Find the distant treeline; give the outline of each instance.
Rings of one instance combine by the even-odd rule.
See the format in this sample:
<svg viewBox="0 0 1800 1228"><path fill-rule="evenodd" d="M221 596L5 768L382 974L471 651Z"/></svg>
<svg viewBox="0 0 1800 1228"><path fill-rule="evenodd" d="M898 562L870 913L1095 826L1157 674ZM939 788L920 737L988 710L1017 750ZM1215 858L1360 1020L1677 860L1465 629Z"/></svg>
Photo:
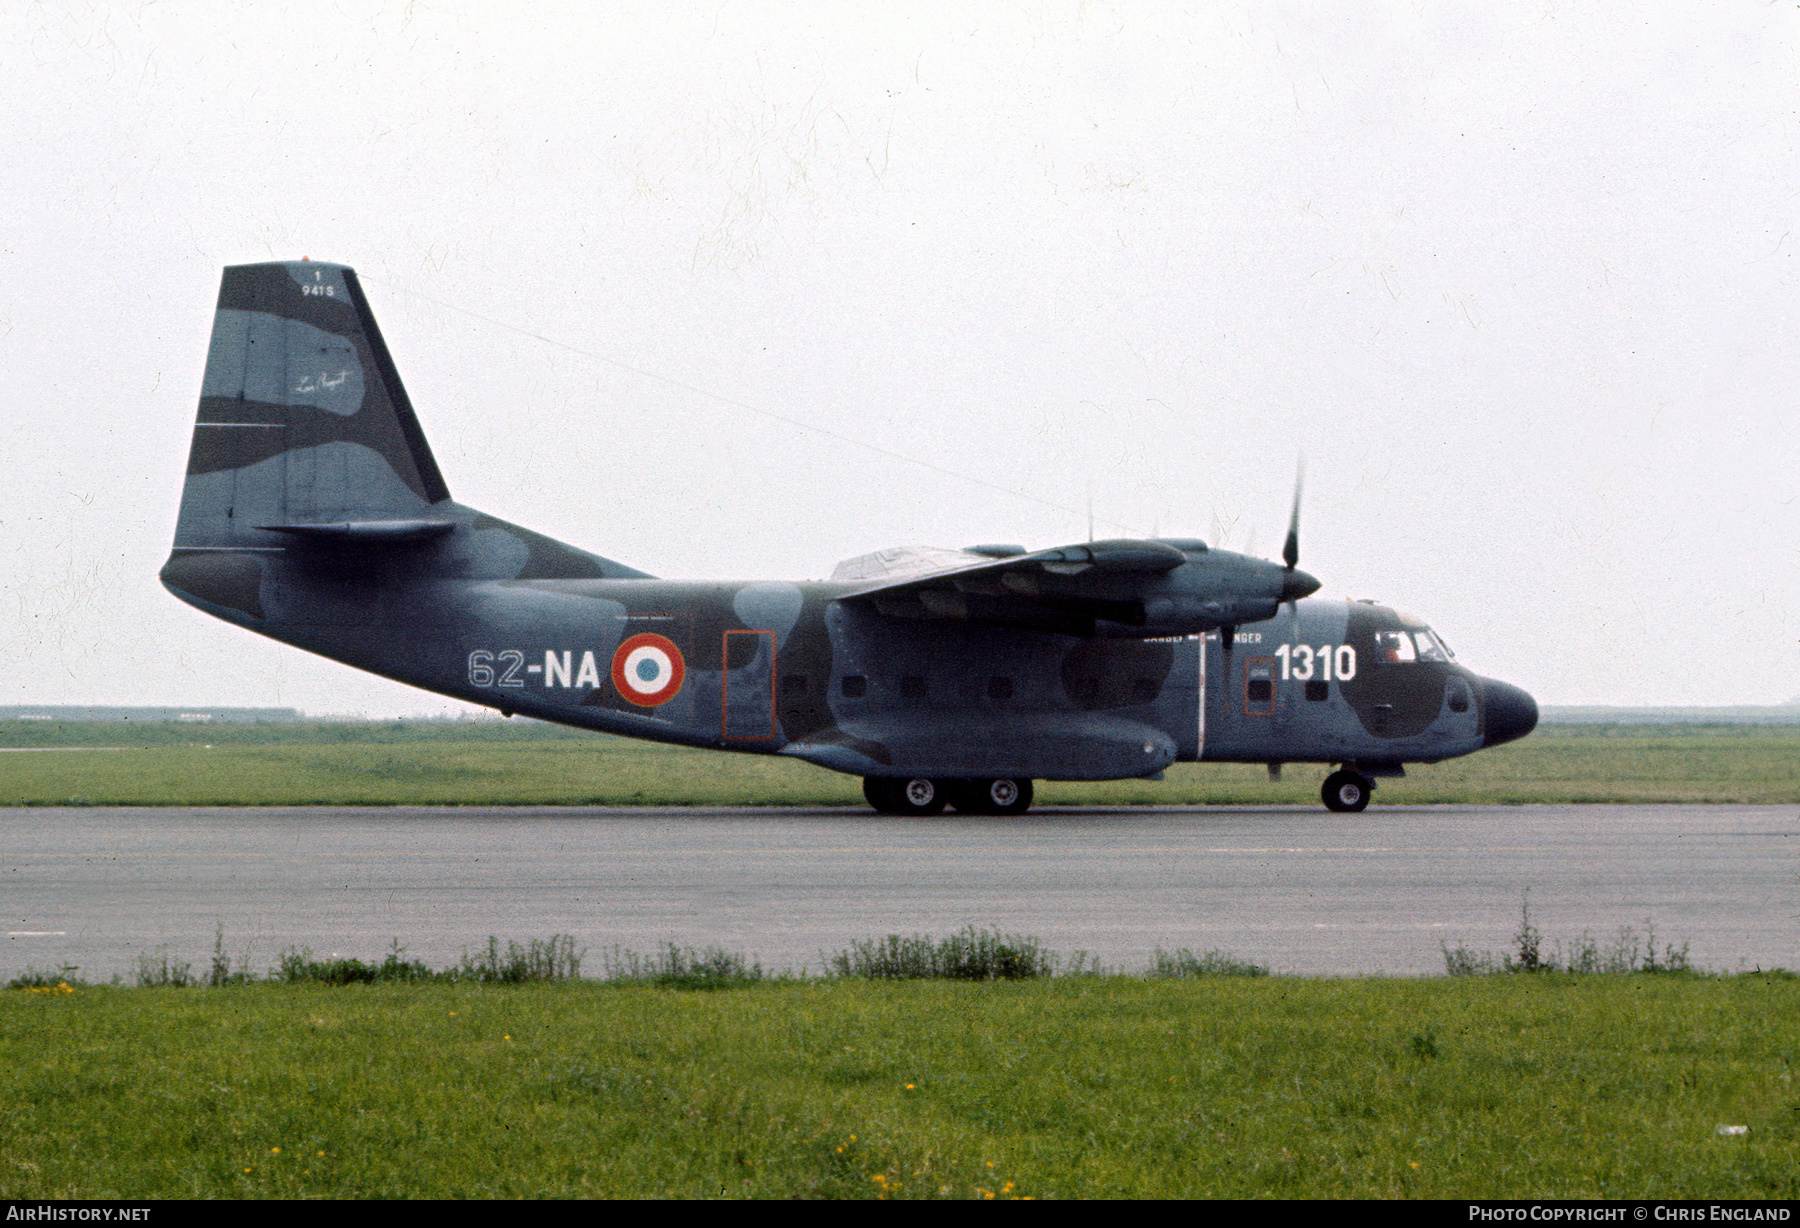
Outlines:
<svg viewBox="0 0 1800 1228"><path fill-rule="evenodd" d="M1546 706L1541 709L1541 721L1545 724L1641 724L1698 726L1705 725L1800 725L1800 702L1777 705L1746 705L1703 707Z"/></svg>
<svg viewBox="0 0 1800 1228"><path fill-rule="evenodd" d="M37 721L171 722L194 724L294 722L303 719L299 709L278 707L258 708L203 706L176 707L160 706L112 706L0 705L0 721L20 720Z"/></svg>
<svg viewBox="0 0 1800 1228"><path fill-rule="evenodd" d="M392 744L426 742L522 742L606 737L592 732L528 719L403 719L395 720L297 719L262 722L205 723L171 720L144 721L36 719L0 719L0 747L99 747L175 745L299 745Z"/></svg>

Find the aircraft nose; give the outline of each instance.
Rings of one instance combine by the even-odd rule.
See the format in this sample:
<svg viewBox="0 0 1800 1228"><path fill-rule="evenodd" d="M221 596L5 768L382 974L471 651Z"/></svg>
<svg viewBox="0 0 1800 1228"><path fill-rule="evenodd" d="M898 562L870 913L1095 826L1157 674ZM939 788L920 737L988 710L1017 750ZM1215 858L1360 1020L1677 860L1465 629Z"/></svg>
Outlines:
<svg viewBox="0 0 1800 1228"><path fill-rule="evenodd" d="M1282 592L1280 598L1281 602L1290 602L1309 596L1321 587L1320 582L1308 573L1295 569L1290 569L1285 572Z"/></svg>
<svg viewBox="0 0 1800 1228"><path fill-rule="evenodd" d="M1491 747L1523 737L1532 731L1538 723L1539 713L1535 699L1522 689L1500 681L1483 678L1481 682L1485 720L1484 746Z"/></svg>

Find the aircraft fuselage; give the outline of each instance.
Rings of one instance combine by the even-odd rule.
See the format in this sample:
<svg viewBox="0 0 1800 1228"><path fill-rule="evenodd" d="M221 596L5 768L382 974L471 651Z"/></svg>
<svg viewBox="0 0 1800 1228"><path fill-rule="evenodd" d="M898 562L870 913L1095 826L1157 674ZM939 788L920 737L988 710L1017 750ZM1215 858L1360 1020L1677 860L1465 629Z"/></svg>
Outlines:
<svg viewBox="0 0 1800 1228"><path fill-rule="evenodd" d="M475 570L483 554L522 554L479 539L523 532L472 513L436 541L389 548L298 541L248 552L176 553L164 577L184 599L252 630L401 682L506 712L639 738L746 753L784 754L853 775L1096 780L1153 775L1176 761L1345 762L1376 772L1405 762L1442 760L1518 736L1522 693L1410 646L1405 661L1377 642L1423 629L1386 607L1313 598L1282 606L1273 618L1238 628L1228 649L1219 633L1161 637L1087 636L888 618L851 599L859 586L838 582L695 582L640 578L491 579L442 577Z"/></svg>

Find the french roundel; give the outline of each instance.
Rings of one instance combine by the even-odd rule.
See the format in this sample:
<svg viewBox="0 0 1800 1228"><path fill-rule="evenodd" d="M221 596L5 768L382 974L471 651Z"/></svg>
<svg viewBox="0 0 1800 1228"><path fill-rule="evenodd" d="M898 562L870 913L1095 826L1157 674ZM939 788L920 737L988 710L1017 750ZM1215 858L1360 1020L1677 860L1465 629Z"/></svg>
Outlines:
<svg viewBox="0 0 1800 1228"><path fill-rule="evenodd" d="M681 688L685 671L682 655L675 644L663 636L651 633L641 633L628 638L616 649L611 666L611 678L616 689L629 702L642 706L658 706L674 698Z"/></svg>

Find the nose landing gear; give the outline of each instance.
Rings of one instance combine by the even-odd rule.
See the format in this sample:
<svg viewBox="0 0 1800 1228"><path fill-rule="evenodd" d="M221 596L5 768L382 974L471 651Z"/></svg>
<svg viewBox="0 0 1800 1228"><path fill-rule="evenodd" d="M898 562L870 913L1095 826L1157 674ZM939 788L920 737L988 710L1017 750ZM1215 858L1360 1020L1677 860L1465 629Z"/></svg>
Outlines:
<svg viewBox="0 0 1800 1228"><path fill-rule="evenodd" d="M1328 809L1335 812L1361 812L1367 807L1375 787L1373 779L1360 773L1345 769L1331 773L1325 780L1321 789L1321 799Z"/></svg>

